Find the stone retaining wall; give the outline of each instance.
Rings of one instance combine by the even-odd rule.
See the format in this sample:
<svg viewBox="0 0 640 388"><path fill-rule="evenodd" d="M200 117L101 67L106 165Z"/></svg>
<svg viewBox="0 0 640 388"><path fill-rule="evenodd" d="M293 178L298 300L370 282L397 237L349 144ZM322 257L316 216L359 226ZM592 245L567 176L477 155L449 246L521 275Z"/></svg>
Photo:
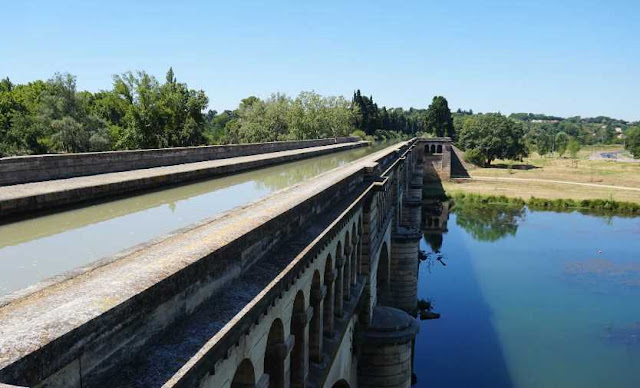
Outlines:
<svg viewBox="0 0 640 388"><path fill-rule="evenodd" d="M358 141L353 137L324 139L225 145L173 148L86 153L68 154L53 154L0 158L0 186L107 173L172 165L266 153Z"/></svg>

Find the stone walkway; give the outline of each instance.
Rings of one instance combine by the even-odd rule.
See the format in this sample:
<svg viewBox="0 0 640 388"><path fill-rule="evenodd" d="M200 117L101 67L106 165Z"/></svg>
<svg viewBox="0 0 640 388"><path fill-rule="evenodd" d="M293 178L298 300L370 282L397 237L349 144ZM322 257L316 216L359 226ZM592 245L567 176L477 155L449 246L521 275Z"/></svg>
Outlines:
<svg viewBox="0 0 640 388"><path fill-rule="evenodd" d="M254 155L136 170L30 183L0 187L0 217L12 214L31 212L55 207L143 190L153 189L159 187L243 171L307 158L365 146L369 142L352 142Z"/></svg>

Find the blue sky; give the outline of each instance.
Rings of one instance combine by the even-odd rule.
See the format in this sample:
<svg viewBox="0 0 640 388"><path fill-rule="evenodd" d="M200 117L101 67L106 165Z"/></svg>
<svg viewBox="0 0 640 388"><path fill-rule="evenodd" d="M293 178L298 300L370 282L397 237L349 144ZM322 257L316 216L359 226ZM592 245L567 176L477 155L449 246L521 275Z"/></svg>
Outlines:
<svg viewBox="0 0 640 388"><path fill-rule="evenodd" d="M640 120L640 1L442 1L264 1L256 2L224 1L18 1L2 0L0 74L20 83L50 77L55 71L76 74L79 88L94 91L110 88L112 75L130 70L144 70L162 79L171 65L179 80L208 93L211 109L233 109L241 99L250 95L265 97L274 91L294 95L303 90L350 97L355 87L372 96L381 106L426 107L434 94L446 96L452 108L471 108L475 111L534 112L560 115L609 116L632 120Z"/></svg>

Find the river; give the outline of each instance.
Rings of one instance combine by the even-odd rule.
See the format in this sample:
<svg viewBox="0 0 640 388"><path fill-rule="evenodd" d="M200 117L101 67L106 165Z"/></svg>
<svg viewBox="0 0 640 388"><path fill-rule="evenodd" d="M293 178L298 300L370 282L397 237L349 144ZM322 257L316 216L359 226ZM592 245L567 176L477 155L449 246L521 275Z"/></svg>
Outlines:
<svg viewBox="0 0 640 388"><path fill-rule="evenodd" d="M420 246L428 255L428 259L420 263L418 297L432 302L435 311L442 315L438 320L421 321L421 331L416 340L414 363L419 387L640 387L640 219L572 213L541 212L495 205L458 205L451 214L436 204L430 211L444 220L426 229Z"/></svg>

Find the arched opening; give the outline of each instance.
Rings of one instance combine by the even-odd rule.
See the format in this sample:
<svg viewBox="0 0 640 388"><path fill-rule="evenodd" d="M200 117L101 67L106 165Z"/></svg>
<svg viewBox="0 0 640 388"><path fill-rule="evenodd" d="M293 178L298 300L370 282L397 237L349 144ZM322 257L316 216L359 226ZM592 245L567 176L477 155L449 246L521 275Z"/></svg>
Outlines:
<svg viewBox="0 0 640 388"><path fill-rule="evenodd" d="M324 284L326 287L326 293L323 304L323 330L325 335L331 337L333 334L333 311L334 303L333 292L334 280L333 263L331 255L328 255L325 265L324 276Z"/></svg>
<svg viewBox="0 0 640 388"><path fill-rule="evenodd" d="M343 254L342 242L339 241L335 252L336 258L336 267L337 277L334 286L335 291L334 304L334 312L337 317L342 317L343 313L343 300L344 290L343 286L344 272L344 266L345 262Z"/></svg>
<svg viewBox="0 0 640 388"><path fill-rule="evenodd" d="M269 375L269 387L274 388L283 388L285 385L285 372L286 346L284 343L284 329L282 321L279 319L275 319L272 324L268 336L264 360L264 372Z"/></svg>
<svg viewBox="0 0 640 388"><path fill-rule="evenodd" d="M358 238L357 234L356 223L352 224L352 245L353 249L350 257L351 265L350 263L351 271L351 283L354 287L357 283L358 268L357 265L357 248L356 244L358 243Z"/></svg>
<svg viewBox="0 0 640 388"><path fill-rule="evenodd" d="M351 232L347 231L345 237L345 241L343 254L344 260L344 272L342 284L343 292L343 297L345 301L349 301L351 293L351 281L352 277L351 273L352 269L351 260L351 242L350 233Z"/></svg>
<svg viewBox="0 0 640 388"><path fill-rule="evenodd" d="M443 147L440 143L437 147L437 153L439 153L439 154L443 152Z"/></svg>
<svg viewBox="0 0 640 388"><path fill-rule="evenodd" d="M322 303L324 295L323 296L320 274L317 270L314 273L312 280L311 293L311 303L313 311L313 315L310 322L309 332L310 357L313 362L320 363L322 362L322 346L323 336L322 338L323 331L322 322L323 318Z"/></svg>
<svg viewBox="0 0 640 388"><path fill-rule="evenodd" d="M295 298L292 314L291 325L291 333L294 337L294 345L290 359L290 374L291 378L290 382L292 387L300 387L304 386L306 366L306 343L305 339L306 317L304 297L303 291L298 291Z"/></svg>
<svg viewBox="0 0 640 388"><path fill-rule="evenodd" d="M435 153L436 150L435 145L436 144L432 144L430 147L431 151L430 151L432 154Z"/></svg>
<svg viewBox="0 0 640 388"><path fill-rule="evenodd" d="M427 154L429 154L430 150L429 152L429 146L427 143L424 148L424 152Z"/></svg>
<svg viewBox="0 0 640 388"><path fill-rule="evenodd" d="M356 261L355 269L356 267L356 274L359 275L362 273L362 260L361 245L360 243L356 245L355 263ZM356 277L356 281L357 283L357 279Z"/></svg>
<svg viewBox="0 0 640 388"><path fill-rule="evenodd" d="M347 381L343 379L335 383L332 387L333 388L350 388L349 384L346 382Z"/></svg>
<svg viewBox="0 0 640 388"><path fill-rule="evenodd" d="M240 364L237 369L231 384L231 388L244 388L254 386L256 382L255 377L253 365L249 359L244 359Z"/></svg>
<svg viewBox="0 0 640 388"><path fill-rule="evenodd" d="M356 243L357 243L358 238L357 233L356 223L355 222L352 226L352 239L351 243L352 245Z"/></svg>
<svg viewBox="0 0 640 388"><path fill-rule="evenodd" d="M377 289L377 295L378 305L386 305L389 303L390 285L390 263L388 251L386 241L382 247L380 253L378 262L378 266L376 275Z"/></svg>

